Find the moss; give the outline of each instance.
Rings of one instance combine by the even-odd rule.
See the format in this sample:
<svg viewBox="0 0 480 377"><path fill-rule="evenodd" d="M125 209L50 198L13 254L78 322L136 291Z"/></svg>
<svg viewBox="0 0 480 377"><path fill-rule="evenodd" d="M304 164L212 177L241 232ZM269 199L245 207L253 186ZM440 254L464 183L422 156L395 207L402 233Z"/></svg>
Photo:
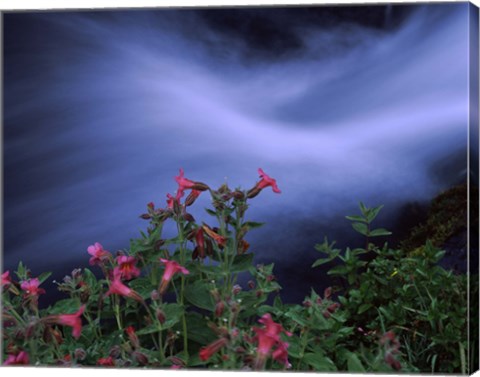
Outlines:
<svg viewBox="0 0 480 377"><path fill-rule="evenodd" d="M429 239L435 247L442 247L448 239L461 232L467 230L467 212L468 214L467 184L463 184L451 188L443 192L433 199L429 210L427 220L412 228L409 236L401 242L400 247L413 254L418 255L422 253L425 242ZM472 186L471 193L472 203L470 203L472 210L471 216L473 229L478 229L478 187Z"/></svg>

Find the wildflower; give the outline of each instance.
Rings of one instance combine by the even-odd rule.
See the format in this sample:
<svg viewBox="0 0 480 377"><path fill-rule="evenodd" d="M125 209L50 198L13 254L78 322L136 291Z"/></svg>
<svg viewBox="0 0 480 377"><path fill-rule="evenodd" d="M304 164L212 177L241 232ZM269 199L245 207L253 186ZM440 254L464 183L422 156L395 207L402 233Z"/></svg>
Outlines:
<svg viewBox="0 0 480 377"><path fill-rule="evenodd" d="M224 248L225 247L227 242L227 238L220 235L213 231L208 225L204 224L203 225L202 227L206 234L215 241L220 248Z"/></svg>
<svg viewBox="0 0 480 377"><path fill-rule="evenodd" d="M137 335L133 326L128 326L125 330L125 331L127 334L131 343L135 349L139 348L140 346L139 340Z"/></svg>
<svg viewBox="0 0 480 377"><path fill-rule="evenodd" d="M113 358L110 355L109 357L103 358L98 359L97 364L97 365L102 366L115 366Z"/></svg>
<svg viewBox="0 0 480 377"><path fill-rule="evenodd" d="M202 347L199 353L199 356L202 361L207 361L211 356L217 352L222 348L227 345L228 341L226 338L222 337L222 338L218 339L212 343L204 347Z"/></svg>
<svg viewBox="0 0 480 377"><path fill-rule="evenodd" d="M282 364L287 368L291 368L292 365L290 363L288 359L288 350L289 343L285 342L279 342L278 347L274 350L272 354L272 358Z"/></svg>
<svg viewBox="0 0 480 377"><path fill-rule="evenodd" d="M87 248L87 252L92 256L89 261L90 265L101 264L107 259L111 258L111 253L103 249L103 246L99 243L97 242L93 245L92 245Z"/></svg>
<svg viewBox="0 0 480 377"><path fill-rule="evenodd" d="M119 256L116 258L118 265L119 271L121 275L122 278L126 280L130 280L135 277L137 277L140 275L140 271L135 265L137 261L136 258L130 256L126 256L122 255L123 256Z"/></svg>
<svg viewBox="0 0 480 377"><path fill-rule="evenodd" d="M113 281L111 281L109 289L106 294L106 297L112 294L116 294L121 296L128 297L140 302L144 302L143 301L142 297L136 292L121 282L121 274L117 268L114 269L114 274Z"/></svg>
<svg viewBox="0 0 480 377"><path fill-rule="evenodd" d="M277 185L276 180L267 175L260 167L258 171L261 180L258 182L256 184L252 189L248 191L247 196L248 198L252 198L258 195L262 189L266 188L267 187L272 187L273 192L277 193L281 193L281 192Z"/></svg>
<svg viewBox="0 0 480 377"><path fill-rule="evenodd" d="M4 365L28 365L29 363L29 359L28 354L24 351L20 351L17 355L13 354L8 355L7 359L6 360L3 364Z"/></svg>
<svg viewBox="0 0 480 377"><path fill-rule="evenodd" d="M37 295L44 294L45 294L45 290L43 288L39 288L40 282L38 278L34 278L26 281L21 282L21 289L25 291L24 298L35 298L39 296Z"/></svg>
<svg viewBox="0 0 480 377"><path fill-rule="evenodd" d="M172 210L174 209L175 204L179 205L180 204L180 200L183 195L183 191L182 190L178 190L174 198L169 192L167 195L167 207Z"/></svg>
<svg viewBox="0 0 480 377"><path fill-rule="evenodd" d="M80 338L82 328L82 324L81 317L85 309L85 305L82 305L76 313L70 314L53 315L45 318L46 323L55 323L63 326L67 326L72 327L72 336L76 339Z"/></svg>
<svg viewBox="0 0 480 377"><path fill-rule="evenodd" d="M191 189L200 191L204 191L209 189L209 188L206 184L199 182L195 182L188 179L184 177L184 171L181 167L180 170L179 175L175 177L175 179L179 186L179 191L183 191L187 189Z"/></svg>
<svg viewBox="0 0 480 377"><path fill-rule="evenodd" d="M288 367L290 365L287 358L288 354L286 350L288 347L288 343L282 342L279 336L282 332L289 336L293 335L284 329L282 325L273 321L270 314L267 313L258 321L265 326L262 328L254 327L253 330L256 334L253 340L258 341L257 356L255 364L255 369L261 369L264 365L267 358L271 355L277 361L279 361Z"/></svg>
<svg viewBox="0 0 480 377"><path fill-rule="evenodd" d="M160 258L160 261L165 265L165 269L159 288L159 292L162 296L164 294L167 288L170 281L175 274L179 272L183 273L184 275L188 275L189 271L185 268L177 263L176 261Z"/></svg>
<svg viewBox="0 0 480 377"><path fill-rule="evenodd" d="M3 289L4 285L7 289L12 282L10 275L10 273L7 269L1 276L1 286Z"/></svg>
<svg viewBox="0 0 480 377"><path fill-rule="evenodd" d="M195 232L195 241L197 245L194 250L192 254L192 258L195 259L199 257L203 260L206 256L205 244L204 233L203 228L199 227Z"/></svg>

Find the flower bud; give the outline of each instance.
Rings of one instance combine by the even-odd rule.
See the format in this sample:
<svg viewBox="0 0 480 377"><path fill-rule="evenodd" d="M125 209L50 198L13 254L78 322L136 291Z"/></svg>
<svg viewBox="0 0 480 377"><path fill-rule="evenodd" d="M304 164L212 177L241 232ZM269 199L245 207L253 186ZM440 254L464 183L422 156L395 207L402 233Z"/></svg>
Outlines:
<svg viewBox="0 0 480 377"><path fill-rule="evenodd" d="M332 293L332 289L333 288L329 287L325 289L324 292L324 299L328 299L331 295Z"/></svg>
<svg viewBox="0 0 480 377"><path fill-rule="evenodd" d="M237 190L232 193L234 194L232 194L235 199L239 200L243 200L245 198L245 194L242 192Z"/></svg>
<svg viewBox="0 0 480 377"><path fill-rule="evenodd" d="M78 279L82 278L82 270L81 268L77 268L73 270L71 274L73 278L74 279Z"/></svg>
<svg viewBox="0 0 480 377"><path fill-rule="evenodd" d="M252 198L256 197L261 191L261 189L256 186L255 186L247 192L247 198L251 199Z"/></svg>
<svg viewBox="0 0 480 377"><path fill-rule="evenodd" d="M117 358L121 356L121 347L119 345L115 345L110 349L109 356L112 358Z"/></svg>
<svg viewBox="0 0 480 377"><path fill-rule="evenodd" d="M77 348L76 350L75 348L74 355L75 359L82 361L86 358L87 354L85 350L82 348Z"/></svg>
<svg viewBox="0 0 480 377"><path fill-rule="evenodd" d="M224 310L224 305L223 301L219 301L215 306L215 315L216 317L220 317L223 314Z"/></svg>
<svg viewBox="0 0 480 377"><path fill-rule="evenodd" d="M237 284L233 286L232 290L232 294L235 295L236 295L242 291L242 287L239 285Z"/></svg>
<svg viewBox="0 0 480 377"><path fill-rule="evenodd" d="M185 213L183 216L184 220L188 222L195 222L195 220L193 216L189 213Z"/></svg>
<svg viewBox="0 0 480 377"><path fill-rule="evenodd" d="M201 182L195 182L193 186L191 187L193 191L194 190L201 191L205 191L209 189L209 186Z"/></svg>
<svg viewBox="0 0 480 377"><path fill-rule="evenodd" d="M261 290L257 290L256 293L256 297L259 298L263 295L263 291Z"/></svg>
<svg viewBox="0 0 480 377"><path fill-rule="evenodd" d="M324 318L329 319L331 316L330 312L326 310L322 313L324 317Z"/></svg>
<svg viewBox="0 0 480 377"><path fill-rule="evenodd" d="M140 217L141 219L148 220L152 218L153 217L149 214L148 213L144 214L141 214Z"/></svg>
<svg viewBox="0 0 480 377"><path fill-rule="evenodd" d="M160 299L160 295L158 291L159 290L152 290L151 295L150 293L150 297L152 301L156 301Z"/></svg>
<svg viewBox="0 0 480 377"><path fill-rule="evenodd" d="M138 364L143 366L148 364L149 363L148 358L144 353L138 351L134 351L132 354L132 355L134 359Z"/></svg>
<svg viewBox="0 0 480 377"><path fill-rule="evenodd" d="M333 303L327 307L327 309L330 313L334 313L339 306L339 304L335 302L336 303Z"/></svg>
<svg viewBox="0 0 480 377"><path fill-rule="evenodd" d="M162 325L164 324L166 320L166 316L163 310L159 308L156 311L156 316L158 320Z"/></svg>
<svg viewBox="0 0 480 377"><path fill-rule="evenodd" d="M311 307L312 305L311 301L307 300L303 301L302 305L307 308Z"/></svg>
<svg viewBox="0 0 480 377"><path fill-rule="evenodd" d="M255 282L251 280L247 282L247 284L250 289L254 289L255 287Z"/></svg>

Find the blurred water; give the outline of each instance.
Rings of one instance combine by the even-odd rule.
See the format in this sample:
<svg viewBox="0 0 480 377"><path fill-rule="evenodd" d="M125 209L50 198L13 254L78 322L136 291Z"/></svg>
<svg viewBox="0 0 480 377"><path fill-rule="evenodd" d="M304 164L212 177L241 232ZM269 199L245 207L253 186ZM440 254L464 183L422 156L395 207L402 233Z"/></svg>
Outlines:
<svg viewBox="0 0 480 377"><path fill-rule="evenodd" d="M251 203L250 219L268 223L248 238L260 261L275 260L286 282L291 297L300 298L298 279L291 266L306 268L314 261L313 244L322 240L324 234L352 236L343 215L354 212L359 200L371 205L385 204L387 209L382 218L386 223L401 204L412 201L423 202L463 178L463 160L448 169L439 180L432 175L432 168L456 153L466 153L468 112L468 4L421 5L399 28L387 31L357 26L324 29L311 27L302 34L304 48L287 58L243 61L241 51L247 47L207 28L191 11L5 14L4 75L4 269L12 269L21 259L37 273L49 268L60 276L80 264L87 264L86 247L100 241L109 251L127 247L129 239L137 236L147 224L137 218L150 200L163 207L167 193L177 189L173 178L183 166L187 177L216 187L227 181L231 187L249 188L255 183L259 166L276 179L283 193L279 196L267 190ZM313 270L302 284L322 286L321 276ZM209 200L202 196L193 215L200 219ZM208 45L218 46L219 53L212 55Z"/></svg>

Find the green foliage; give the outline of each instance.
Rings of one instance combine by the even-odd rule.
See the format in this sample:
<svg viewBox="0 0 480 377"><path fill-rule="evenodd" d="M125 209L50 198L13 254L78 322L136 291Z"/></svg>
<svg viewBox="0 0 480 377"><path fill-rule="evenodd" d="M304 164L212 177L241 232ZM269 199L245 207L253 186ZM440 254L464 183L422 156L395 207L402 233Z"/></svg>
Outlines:
<svg viewBox="0 0 480 377"><path fill-rule="evenodd" d="M104 365L123 367L244 369L366 373L370 372L441 373L467 373L473 368L467 345L467 276L453 274L437 265L445 253L433 242L426 241L418 255L384 245L380 247L370 241L392 234L387 229L372 227L383 206L369 208L360 202L360 214L347 216L354 230L366 237L363 247L336 248L327 238L315 247L322 257L313 262L312 267L327 267L333 285L320 294L312 290L301 305L284 303L280 296L281 287L274 274L274 263L253 266L254 257L245 238L250 231L265 224L244 219L250 202L261 190L258 183L248 191L232 190L225 184L215 191L203 183L186 180L193 190L183 203L172 197L165 208L156 209L152 203L141 217L149 221L148 228L115 258L101 247L92 262L101 273L99 278L87 268L74 270L56 286L66 296L47 308L39 310L42 290L23 290L20 283L31 280L31 272L20 262L14 277L2 284L4 336L3 359L12 361L26 351L30 364L71 366ZM210 223L195 220L188 211L200 192L209 192L213 207L206 209ZM176 235L164 239L163 228L166 221L172 221L177 229ZM237 283L240 273L252 279L242 288ZM38 276L39 285L50 279L49 272ZM266 351L260 349L261 340L270 345ZM270 179L267 186L277 184Z"/></svg>

